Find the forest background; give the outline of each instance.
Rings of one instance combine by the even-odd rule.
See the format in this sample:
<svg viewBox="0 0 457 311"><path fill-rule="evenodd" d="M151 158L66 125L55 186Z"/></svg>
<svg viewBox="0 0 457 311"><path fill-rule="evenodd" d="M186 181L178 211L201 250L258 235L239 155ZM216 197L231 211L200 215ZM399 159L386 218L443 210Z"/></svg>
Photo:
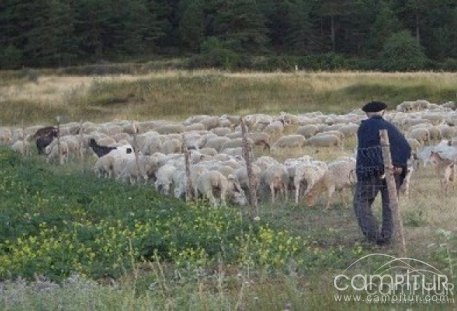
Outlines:
<svg viewBox="0 0 457 311"><path fill-rule="evenodd" d="M166 63L167 68L187 69L213 67L232 70L247 69L268 71L301 69L320 70L372 70L395 71L434 70L457 71L457 2L453 0L289 0L283 1L271 0L81 0L5 0L0 2L0 69L9 69L77 66L91 64L122 63L146 63L151 61L175 59Z"/></svg>

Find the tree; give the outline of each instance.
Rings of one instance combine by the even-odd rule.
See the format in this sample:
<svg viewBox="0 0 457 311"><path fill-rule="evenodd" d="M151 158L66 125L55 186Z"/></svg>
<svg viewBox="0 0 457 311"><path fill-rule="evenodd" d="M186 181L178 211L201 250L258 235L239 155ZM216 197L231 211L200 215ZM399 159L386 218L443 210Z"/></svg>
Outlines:
<svg viewBox="0 0 457 311"><path fill-rule="evenodd" d="M354 11L354 2L351 0L324 0L320 2L319 15L323 18L328 18L330 21L330 26L329 24L330 31L331 51L333 52L337 52L337 31L342 27L338 23L338 18L346 16L350 16ZM323 32L322 35L326 35Z"/></svg>
<svg viewBox="0 0 457 311"><path fill-rule="evenodd" d="M150 34L149 25L151 18L154 18L149 13L143 0L121 0L115 2L111 7L110 15L105 26L107 30L103 40L105 48L114 51L114 55L137 55L142 54Z"/></svg>
<svg viewBox="0 0 457 311"><path fill-rule="evenodd" d="M218 4L218 10L216 13L214 24L214 30L217 37L226 43L225 45L238 52L246 52L257 53L265 48L266 40L266 30L264 17L260 12L256 4L255 0L234 0L226 2L221 0Z"/></svg>
<svg viewBox="0 0 457 311"><path fill-rule="evenodd" d="M78 35L76 39L79 45L83 57L87 57L93 60L98 60L103 58L106 48L106 38L108 30L108 24L111 13L111 0L79 0L76 9L76 31Z"/></svg>
<svg viewBox="0 0 457 311"><path fill-rule="evenodd" d="M426 64L427 59L416 39L409 33L411 32L405 30L391 35L386 41L383 48L381 60L382 60L381 67L386 70L391 71L407 71L423 69Z"/></svg>
<svg viewBox="0 0 457 311"><path fill-rule="evenodd" d="M23 62L23 58L22 51L14 46L13 45L9 45L7 46L2 46L0 49L0 69L19 69L21 66Z"/></svg>
<svg viewBox="0 0 457 311"><path fill-rule="evenodd" d="M175 50L179 45L181 43L179 31L179 19L178 14L179 0L147 0L147 8L154 18L153 22L153 26L157 31L152 35L155 37L154 42L162 51L171 50Z"/></svg>
<svg viewBox="0 0 457 311"><path fill-rule="evenodd" d="M373 24L371 26L366 46L369 53L375 56L379 55L382 50L385 41L394 33L396 33L402 30L402 26L400 22L396 16L393 11L386 2L381 2L378 7L379 13L377 14Z"/></svg>
<svg viewBox="0 0 457 311"><path fill-rule="evenodd" d="M202 42L203 42L205 35L204 14L203 7L202 3L198 0L194 1L190 1L184 10L183 16L181 17L179 25L179 30L182 42L187 46L193 51L198 51Z"/></svg>
<svg viewBox="0 0 457 311"><path fill-rule="evenodd" d="M306 52L309 48L309 43L312 38L312 23L310 13L311 15L312 4L308 1L298 0L288 2L288 16L286 40L289 49L298 52Z"/></svg>

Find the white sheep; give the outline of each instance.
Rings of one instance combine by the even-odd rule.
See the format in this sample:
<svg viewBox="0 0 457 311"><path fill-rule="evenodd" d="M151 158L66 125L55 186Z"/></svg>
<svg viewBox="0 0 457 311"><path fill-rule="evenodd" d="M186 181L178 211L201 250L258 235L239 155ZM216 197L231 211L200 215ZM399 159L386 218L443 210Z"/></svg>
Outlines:
<svg viewBox="0 0 457 311"><path fill-rule="evenodd" d="M128 180L132 184L143 181L145 182L149 180L153 176L154 176L158 168L158 160L156 157L143 155L139 155L136 157L130 157L125 161L124 166L122 172L115 178L123 180Z"/></svg>
<svg viewBox="0 0 457 311"><path fill-rule="evenodd" d="M229 141L228 141L222 145L222 150L224 149L231 148L235 148L242 147L243 143L243 142L242 138L235 138L237 139L232 139ZM247 140L249 145L252 145L253 143L253 141L252 140L248 138Z"/></svg>
<svg viewBox="0 0 457 311"><path fill-rule="evenodd" d="M209 200L213 206L218 206L218 199L222 205L226 205L227 196L231 195L234 202L240 205L246 205L246 198L243 191L237 182L235 177L231 174L228 178L218 171L214 170L206 171L199 175L196 181L197 185L196 197L198 198L199 194L200 194L209 199ZM216 199L217 193L219 198Z"/></svg>
<svg viewBox="0 0 457 311"><path fill-rule="evenodd" d="M304 136L295 134L292 135L288 135L280 137L273 145L273 149L296 148L302 148L305 144L305 140Z"/></svg>
<svg viewBox="0 0 457 311"><path fill-rule="evenodd" d="M355 159L351 159L350 161L344 160L340 160L332 162L328 164L328 168L323 176L308 192L306 196L307 205L312 206L315 204L315 200L318 198L321 193L326 192L327 196L326 210L330 205L332 196L335 190L342 190L346 188L352 188L356 182L352 176L354 176L355 166Z"/></svg>
<svg viewBox="0 0 457 311"><path fill-rule="evenodd" d="M93 170L97 177L105 177L109 178L113 177L113 172L114 158L111 154L107 154L103 156L99 158L98 158L94 165Z"/></svg>
<svg viewBox="0 0 457 311"><path fill-rule="evenodd" d="M80 137L75 135L67 135L59 137L61 145L63 143L67 144L68 150L68 157L72 156L73 157L79 157L82 153L81 149L83 144L80 140ZM50 143L52 144L48 145L50 151L55 145L57 145L59 140L55 139Z"/></svg>
<svg viewBox="0 0 457 311"><path fill-rule="evenodd" d="M155 132L149 134L144 136L139 140L138 141L137 139L138 148L143 154L147 155L151 155L157 152L161 152L162 141L161 137ZM138 138L140 137L139 135Z"/></svg>
<svg viewBox="0 0 457 311"><path fill-rule="evenodd" d="M424 110L428 108L430 104L428 101L424 100L417 100L415 101L405 101L398 105L397 104L396 110L402 112L406 112L419 111Z"/></svg>
<svg viewBox="0 0 457 311"><path fill-rule="evenodd" d="M254 161L253 164L257 165L262 171L264 171L269 167L273 165L278 165L281 163L272 157L268 156L261 156Z"/></svg>
<svg viewBox="0 0 457 311"><path fill-rule="evenodd" d="M241 121L241 120L240 116L236 116L224 114L225 115L220 116L219 119L219 126L222 127L228 127L233 128L239 125Z"/></svg>
<svg viewBox="0 0 457 311"><path fill-rule="evenodd" d="M155 188L157 191L166 195L169 195L173 181L173 175L177 169L174 165L166 164L159 168L156 174Z"/></svg>
<svg viewBox="0 0 457 311"><path fill-rule="evenodd" d="M46 158L47 163L58 160L60 165L63 165L68 159L69 150L68 146L66 142L61 142L59 148L58 144L54 144L53 146L49 145L45 148L45 152L47 156L47 160ZM60 150L60 155L59 153Z"/></svg>
<svg viewBox="0 0 457 311"><path fill-rule="evenodd" d="M323 131L318 133L313 137L317 137L331 135L337 136L342 142L344 140L345 136L340 130L325 130Z"/></svg>
<svg viewBox="0 0 457 311"><path fill-rule="evenodd" d="M314 136L319 130L318 126L314 124L307 124L309 125L305 125L298 128L295 133L303 136L306 138L308 138Z"/></svg>
<svg viewBox="0 0 457 311"><path fill-rule="evenodd" d="M175 198L181 199L185 198L186 193L187 189L187 178L186 173L184 169L179 169L175 170L172 176L173 192Z"/></svg>
<svg viewBox="0 0 457 311"><path fill-rule="evenodd" d="M168 123L161 126L160 126L155 129L158 133L163 135L170 134L182 133L185 132L185 128L184 125L177 123Z"/></svg>
<svg viewBox="0 0 457 311"><path fill-rule="evenodd" d="M161 152L165 154L180 153L182 152L182 143L180 140L176 139L172 138L174 139L166 139L162 144L160 148Z"/></svg>
<svg viewBox="0 0 457 311"><path fill-rule="evenodd" d="M359 125L353 123L349 123L342 126L339 130L339 132L343 133L344 137L354 137L357 133L359 126Z"/></svg>
<svg viewBox="0 0 457 311"><path fill-rule="evenodd" d="M204 147L204 148L199 149L199 152L202 154L209 156L213 156L217 155L218 151L216 149L208 147Z"/></svg>
<svg viewBox="0 0 457 311"><path fill-rule="evenodd" d="M219 127L211 129L211 132L217 135L218 136L224 136L229 134L233 132L232 131L230 128L226 127Z"/></svg>
<svg viewBox="0 0 457 311"><path fill-rule="evenodd" d="M250 191L249 190L250 185L249 184L249 180L246 166L242 166L235 170L235 175L240 184L241 188L246 192ZM253 164L251 166L253 177L254 183L253 187L254 186L256 190L257 191L260 185L260 176L262 171L261 170L257 165Z"/></svg>
<svg viewBox="0 0 457 311"><path fill-rule="evenodd" d="M413 138L411 138L407 137L406 139L412 150L412 151L417 153L422 145L421 144L417 139Z"/></svg>
<svg viewBox="0 0 457 311"><path fill-rule="evenodd" d="M332 134L322 134L317 136L317 135L312 137L307 140L306 139L306 144L310 146L317 147L338 147L343 148L343 143L341 139L339 137Z"/></svg>
<svg viewBox="0 0 457 311"><path fill-rule="evenodd" d="M430 157L430 161L435 170L436 174L440 177L440 181L441 187L447 195L447 193L451 184L454 189L455 187L455 182L457 178L457 158L453 156L453 159L449 159L445 157L441 154L439 152L431 151Z"/></svg>
<svg viewBox="0 0 457 311"><path fill-rule="evenodd" d="M0 128L0 145L5 145L7 146L11 144L12 142L12 133L10 129L5 127L1 127L3 128Z"/></svg>
<svg viewBox="0 0 457 311"><path fill-rule="evenodd" d="M22 155L23 156L27 156L31 154L32 146L31 148L31 143L27 140L16 140L11 146L12 150Z"/></svg>
<svg viewBox="0 0 457 311"><path fill-rule="evenodd" d="M212 138L208 138L206 143L204 147L213 148L217 150L217 151L221 151L224 144L230 141L230 138L226 137L210 137Z"/></svg>
<svg viewBox="0 0 457 311"><path fill-rule="evenodd" d="M401 185L400 184L399 192L404 194L407 197L409 197L410 188L411 184L411 178L414 171L414 166L413 157L410 157L412 158L408 160L408 164L406 170L407 170L405 176Z"/></svg>
<svg viewBox="0 0 457 311"><path fill-rule="evenodd" d="M283 121L282 121L277 120L273 121L269 124L263 129L263 132L266 133L271 136L276 136L281 135L284 131L284 125Z"/></svg>
<svg viewBox="0 0 457 311"><path fill-rule="evenodd" d="M420 143L422 146L430 140L430 134L427 128L421 127L417 128L414 128L410 131L407 134L408 137L413 138L420 142Z"/></svg>
<svg viewBox="0 0 457 311"><path fill-rule="evenodd" d="M441 136L441 138L446 139L451 139L455 136L457 135L457 131L455 126L450 126L442 124L443 125L439 125L438 128L440 132Z"/></svg>
<svg viewBox="0 0 457 311"><path fill-rule="evenodd" d="M206 128L204 124L200 123L193 123L193 124L185 126L184 132L196 131L206 130Z"/></svg>
<svg viewBox="0 0 457 311"><path fill-rule="evenodd" d="M234 139L240 139L242 138L242 134L241 129L239 129L235 131L227 134L224 136L227 137L233 140Z"/></svg>
<svg viewBox="0 0 457 311"><path fill-rule="evenodd" d="M302 183L304 183L306 187L304 194L306 196L314 187L322 178L328 169L328 167L325 162L307 159L304 160L295 164L295 168L293 171L293 184L295 191L295 203L299 204L300 190Z"/></svg>
<svg viewBox="0 0 457 311"><path fill-rule="evenodd" d="M242 147L237 147L233 148L224 148L221 152L221 153L234 156L243 156L243 152Z"/></svg>
<svg viewBox="0 0 457 311"><path fill-rule="evenodd" d="M275 203L276 192L280 192L287 201L288 197L288 180L289 178L287 170L285 166L281 164L277 165L269 166L266 170L262 172L261 177L261 183L269 188L271 195L272 203Z"/></svg>

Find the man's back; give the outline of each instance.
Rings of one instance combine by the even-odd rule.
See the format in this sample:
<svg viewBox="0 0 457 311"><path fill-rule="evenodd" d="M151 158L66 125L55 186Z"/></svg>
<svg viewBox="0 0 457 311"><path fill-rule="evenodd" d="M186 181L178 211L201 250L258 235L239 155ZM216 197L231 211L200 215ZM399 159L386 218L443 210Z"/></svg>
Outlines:
<svg viewBox="0 0 457 311"><path fill-rule="evenodd" d="M389 122L385 120L380 116L375 116L363 121L359 128L357 133L358 139L357 166L357 170L358 174L369 171L382 171L383 167L382 151L380 145L379 131L385 128L388 132L390 144L393 165L399 167L406 168L408 159L411 155L411 149L403 134L393 125Z"/></svg>

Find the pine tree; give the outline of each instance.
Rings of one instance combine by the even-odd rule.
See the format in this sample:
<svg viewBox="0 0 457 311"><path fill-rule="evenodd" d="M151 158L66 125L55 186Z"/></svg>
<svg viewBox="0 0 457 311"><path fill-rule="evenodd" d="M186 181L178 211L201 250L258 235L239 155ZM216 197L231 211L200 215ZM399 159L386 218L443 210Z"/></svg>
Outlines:
<svg viewBox="0 0 457 311"><path fill-rule="evenodd" d="M369 38L366 45L367 49L371 55L375 56L379 55L382 49L387 38L388 38L393 34L399 32L403 28L400 22L393 11L386 2L381 2L378 7L379 12L376 16L374 22L371 26L368 38Z"/></svg>
<svg viewBox="0 0 457 311"><path fill-rule="evenodd" d="M194 1L189 1L184 9L183 15L180 20L179 29L180 34L182 42L187 46L193 51L198 51L202 42L204 41L205 34L204 15L203 6L200 0Z"/></svg>
<svg viewBox="0 0 457 311"><path fill-rule="evenodd" d="M309 44L312 38L312 29L311 12L312 6L309 1L298 0L288 2L287 27L286 40L288 48L291 51L301 53L305 52L310 49Z"/></svg>
<svg viewBox="0 0 457 311"><path fill-rule="evenodd" d="M422 48L418 43L416 39L411 35L409 31L405 30L391 35L385 42L381 56L383 69L390 71L402 71L419 70L424 69L427 59Z"/></svg>
<svg viewBox="0 0 457 311"><path fill-rule="evenodd" d="M79 0L76 11L76 33L78 34L77 41L83 57L93 60L98 60L104 57L104 54L108 47L107 38L109 37L108 30L109 29L108 25L111 14L111 0Z"/></svg>
<svg viewBox="0 0 457 311"><path fill-rule="evenodd" d="M255 0L233 0L225 2L221 0L218 4L218 10L216 13L214 24L214 30L217 37L226 43L226 45L235 51L240 52L247 52L256 53L263 50L267 41L266 36L266 30L264 17L260 12L256 4Z"/></svg>

